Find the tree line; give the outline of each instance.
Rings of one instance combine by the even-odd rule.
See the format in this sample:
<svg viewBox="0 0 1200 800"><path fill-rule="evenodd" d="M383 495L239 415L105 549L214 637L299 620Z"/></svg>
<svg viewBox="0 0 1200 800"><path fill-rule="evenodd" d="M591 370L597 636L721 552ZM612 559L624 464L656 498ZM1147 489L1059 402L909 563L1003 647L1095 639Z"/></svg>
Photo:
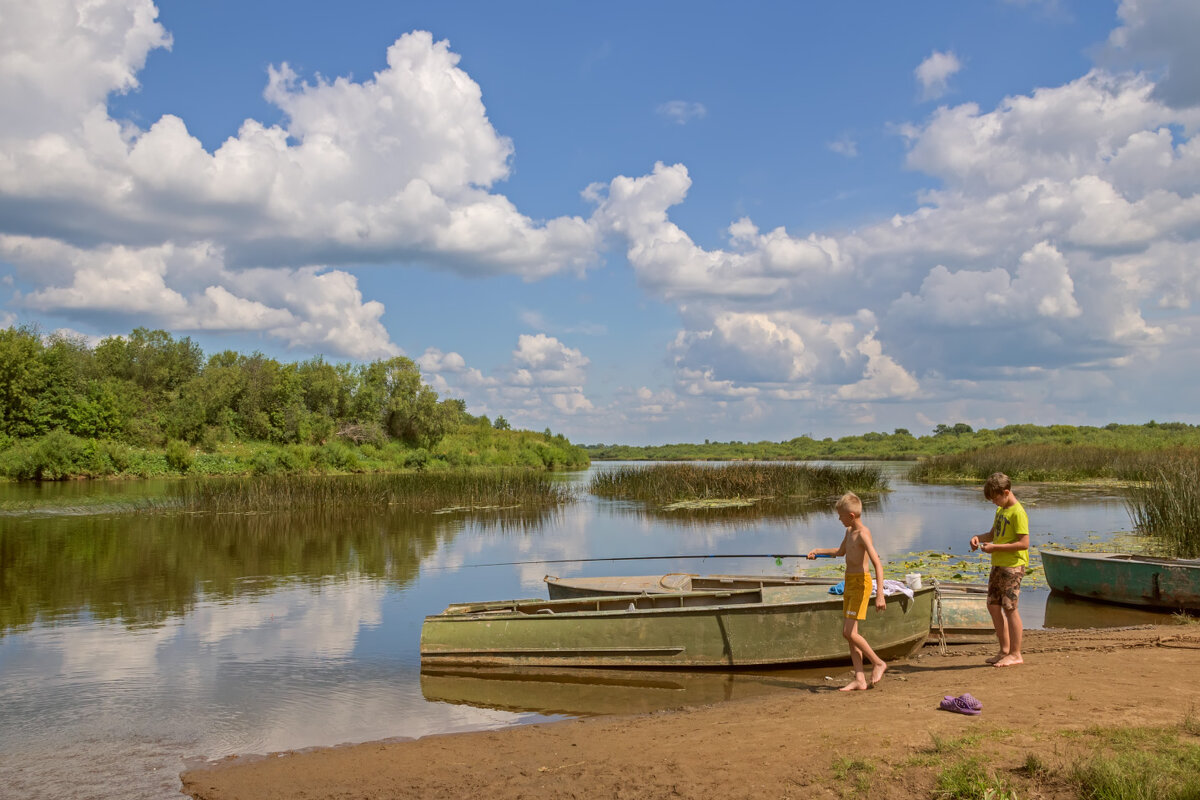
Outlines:
<svg viewBox="0 0 1200 800"><path fill-rule="evenodd" d="M422 379L419 367L408 357L396 357L364 363L331 363L320 357L286 364L257 352L249 355L227 350L208 356L188 337L176 338L166 331L137 328L126 336L108 336L93 347L81 337L56 334L44 337L35 327L0 329L0 471L13 477L68 477L73 474L188 472L196 452L213 454L233 443L256 443L256 454L195 462L198 471L213 473L316 471L367 471L441 463L452 466L516 464L547 467L587 466L587 455L560 435L513 431L504 417L471 416L461 399L442 399ZM155 466L127 448L162 450L167 464ZM46 464L64 449L74 453L61 464Z"/></svg>
<svg viewBox="0 0 1200 800"><path fill-rule="evenodd" d="M409 358L397 357L365 364L329 363L321 357L286 364L258 353L246 355L229 350L204 358L201 348L188 337L176 339L167 331L138 328L129 335L106 337L92 349L84 339L60 335L44 337L31 327L0 329L0 435L11 439L35 437L60 429L80 437L107 439L154 447L172 439L198 444L207 438L256 440L282 444L313 444L338 435L359 442L395 439L415 447L430 447L454 427L479 421L467 413L462 400L442 400L422 381L419 367Z"/></svg>
<svg viewBox="0 0 1200 800"><path fill-rule="evenodd" d="M1143 424L1112 423L1102 426L1012 424L993 429L974 429L966 423L938 424L930 434L915 435L905 428L898 428L891 432L870 432L838 438L818 439L808 434L781 441L711 441L642 446L600 443L583 446L593 460L914 460L1009 445L1050 445L1073 446L1084 445L1125 450L1156 450L1183 446L1200 447L1200 426L1179 422L1157 422L1152 420Z"/></svg>

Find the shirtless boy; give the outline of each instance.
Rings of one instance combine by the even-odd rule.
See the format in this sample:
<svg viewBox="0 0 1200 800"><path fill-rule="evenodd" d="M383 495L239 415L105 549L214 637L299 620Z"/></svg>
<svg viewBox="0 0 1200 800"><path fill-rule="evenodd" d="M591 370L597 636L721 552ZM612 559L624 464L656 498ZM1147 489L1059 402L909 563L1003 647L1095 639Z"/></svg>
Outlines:
<svg viewBox="0 0 1200 800"><path fill-rule="evenodd" d="M876 593L875 606L878 612L885 611L886 601L882 590L883 584L882 567L869 530L861 520L862 501L853 493L846 493L835 503L839 519L846 529L842 544L836 549L813 549L807 555L807 559L815 559L818 555L845 556L846 565L843 600L843 635L848 642L855 678L840 691L865 690L874 686L884 675L887 665L873 650L858 630L858 620L866 618L872 587L869 566L873 567L879 589ZM873 664L870 685L866 681L864 671L864 657Z"/></svg>

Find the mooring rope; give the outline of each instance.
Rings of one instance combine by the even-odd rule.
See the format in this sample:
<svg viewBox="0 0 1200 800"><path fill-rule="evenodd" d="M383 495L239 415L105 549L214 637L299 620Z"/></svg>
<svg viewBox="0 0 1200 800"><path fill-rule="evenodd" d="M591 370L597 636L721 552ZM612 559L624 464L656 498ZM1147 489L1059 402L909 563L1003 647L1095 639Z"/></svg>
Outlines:
<svg viewBox="0 0 1200 800"><path fill-rule="evenodd" d="M932 581L935 590L936 620L939 637L939 655L946 655L948 651L943 621L942 608L942 591L940 587L940 581L933 577Z"/></svg>

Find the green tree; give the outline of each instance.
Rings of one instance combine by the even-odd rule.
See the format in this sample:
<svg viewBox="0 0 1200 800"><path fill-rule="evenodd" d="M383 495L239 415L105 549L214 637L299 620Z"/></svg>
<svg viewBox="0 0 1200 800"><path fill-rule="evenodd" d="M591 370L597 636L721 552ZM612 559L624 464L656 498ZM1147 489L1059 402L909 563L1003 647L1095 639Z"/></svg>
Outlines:
<svg viewBox="0 0 1200 800"><path fill-rule="evenodd" d="M49 420L44 418L44 409L38 400L46 384L46 369L41 357L44 349L40 336L35 328L23 326L0 330L0 432L18 438L38 435L48 430Z"/></svg>
<svg viewBox="0 0 1200 800"><path fill-rule="evenodd" d="M198 374L202 361L202 350L187 337L176 340L166 331L137 328L127 337L107 337L95 349L96 362L105 374L132 381L154 395L161 396L177 390L186 382Z"/></svg>

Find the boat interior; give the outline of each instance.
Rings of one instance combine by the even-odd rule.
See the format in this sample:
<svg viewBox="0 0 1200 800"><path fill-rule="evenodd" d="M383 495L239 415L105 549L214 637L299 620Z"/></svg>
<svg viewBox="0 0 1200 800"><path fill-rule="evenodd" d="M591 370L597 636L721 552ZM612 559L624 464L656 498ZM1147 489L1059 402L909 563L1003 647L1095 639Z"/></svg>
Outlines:
<svg viewBox="0 0 1200 800"><path fill-rule="evenodd" d="M752 589L611 595L555 600L525 599L474 603L452 604L443 612L443 616L520 614L525 615L541 615L652 610L657 609L696 608L751 604L769 604L822 601L826 600L840 603L841 597L830 594L829 583L810 585L794 585L768 586Z"/></svg>

